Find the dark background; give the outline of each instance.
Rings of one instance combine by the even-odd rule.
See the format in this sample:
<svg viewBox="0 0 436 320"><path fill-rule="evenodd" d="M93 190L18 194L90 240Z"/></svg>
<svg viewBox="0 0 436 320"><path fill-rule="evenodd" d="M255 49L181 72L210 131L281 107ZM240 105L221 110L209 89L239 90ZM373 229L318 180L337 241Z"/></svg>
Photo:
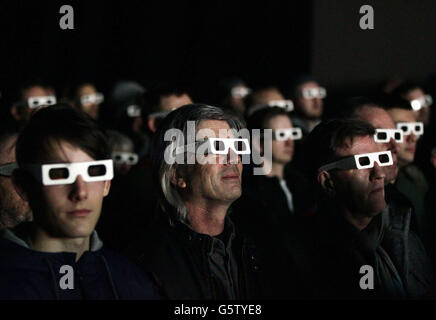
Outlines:
<svg viewBox="0 0 436 320"><path fill-rule="evenodd" d="M209 1L195 2L180 0L176 1L67 1L4 1L0 4L1 50L0 88L6 94L28 79L39 77L59 89L85 81L94 81L103 92L108 92L117 80L137 80L147 88L161 82L182 82L190 87L197 102L204 102L213 95L216 82L223 77L240 76L253 86L269 82L285 86L293 75L302 72L312 72L330 92L371 90L390 76L397 75L414 80L423 81L436 71L435 47L436 21L436 0L407 1L403 0L359 1L353 0L331 1L324 0L235 2L231 1ZM375 15L375 30L361 30L359 26L359 7L365 4L373 5ZM59 26L61 15L58 10L64 3L74 7L74 30L61 30Z"/></svg>

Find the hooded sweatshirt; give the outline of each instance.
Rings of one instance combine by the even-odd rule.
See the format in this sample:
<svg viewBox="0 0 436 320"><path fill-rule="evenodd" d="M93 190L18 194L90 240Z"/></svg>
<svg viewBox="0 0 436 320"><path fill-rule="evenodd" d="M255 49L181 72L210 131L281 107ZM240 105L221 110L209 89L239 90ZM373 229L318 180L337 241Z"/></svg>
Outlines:
<svg viewBox="0 0 436 320"><path fill-rule="evenodd" d="M24 223L15 231L5 230L0 233L0 300L102 300L135 299L159 299L151 280L135 265L113 251L103 248L103 244L95 231L91 235L89 251L85 251L77 262L75 252L58 252L54 253L35 251L29 245L29 231L30 223Z"/></svg>

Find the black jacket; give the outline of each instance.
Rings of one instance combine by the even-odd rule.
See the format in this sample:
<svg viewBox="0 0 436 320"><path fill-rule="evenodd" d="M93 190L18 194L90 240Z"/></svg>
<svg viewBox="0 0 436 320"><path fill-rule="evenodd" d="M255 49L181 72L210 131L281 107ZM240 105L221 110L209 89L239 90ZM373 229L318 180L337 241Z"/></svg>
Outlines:
<svg viewBox="0 0 436 320"><path fill-rule="evenodd" d="M13 232L7 230L2 232L2 236L0 240L0 300L90 300L149 299L160 299L149 277L138 267L123 257L110 250L104 248L95 231L91 238L91 250L84 252L80 259L76 261L76 253L66 252L51 253L32 250L27 244L24 237L19 237ZM72 266L74 288L62 288L61 279L68 274L61 270L61 266ZM26 224L22 224L19 229L27 228Z"/></svg>
<svg viewBox="0 0 436 320"><path fill-rule="evenodd" d="M365 231L369 226L361 232L335 212L334 208L326 207L309 221L295 227L291 233L292 259L299 274L302 297L310 298L337 299L378 299L382 298L407 299L416 299L424 296L432 283L432 269L426 252L420 240L410 229L411 214L410 209L405 211L389 206L374 219L371 223L379 223L378 245L371 246ZM359 270L364 264L374 267L375 288L371 290L361 290L360 281L363 276ZM376 256L380 251L380 246L388 256L389 264L395 266L385 273L377 272L377 261ZM377 283L397 283L384 287L378 286ZM396 277L398 281L389 281Z"/></svg>
<svg viewBox="0 0 436 320"><path fill-rule="evenodd" d="M207 256L213 239L208 235L198 234L182 223L176 221L172 227L167 221L160 220L148 231L144 232L142 238L136 241L128 250L128 254L133 257L142 268L151 274L162 296L171 299L195 300L200 299L222 299L214 286ZM261 275L262 270L257 257L255 246L239 234L236 229L236 237L232 240L233 252L236 259L238 268L238 277L240 297L237 299L248 299L261 298L263 285Z"/></svg>

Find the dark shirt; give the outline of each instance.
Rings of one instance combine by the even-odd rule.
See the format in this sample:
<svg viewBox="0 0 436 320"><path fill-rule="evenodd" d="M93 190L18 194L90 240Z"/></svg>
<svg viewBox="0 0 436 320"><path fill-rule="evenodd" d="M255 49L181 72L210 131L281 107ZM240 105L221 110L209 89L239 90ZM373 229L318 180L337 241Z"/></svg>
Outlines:
<svg viewBox="0 0 436 320"><path fill-rule="evenodd" d="M239 296L237 263L232 252L232 242L235 236L233 224L228 220L222 233L216 237L212 237L212 242L208 256L209 264L212 276L212 280L218 292L220 292L223 299L235 300Z"/></svg>

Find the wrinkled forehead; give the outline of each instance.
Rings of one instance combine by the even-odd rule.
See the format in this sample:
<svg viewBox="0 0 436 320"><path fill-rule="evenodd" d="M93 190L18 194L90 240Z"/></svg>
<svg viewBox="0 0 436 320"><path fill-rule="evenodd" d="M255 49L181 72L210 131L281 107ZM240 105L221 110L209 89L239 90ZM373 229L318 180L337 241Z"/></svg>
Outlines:
<svg viewBox="0 0 436 320"><path fill-rule="evenodd" d="M221 120L203 120L196 126L196 133L197 139L212 138L234 138L234 130L231 129L227 121Z"/></svg>
<svg viewBox="0 0 436 320"><path fill-rule="evenodd" d="M336 153L337 157L342 157L354 155L359 154L377 152L379 151L376 143L375 142L373 137L368 135L369 136L357 136L352 139L348 137L344 142L344 146L337 148Z"/></svg>

